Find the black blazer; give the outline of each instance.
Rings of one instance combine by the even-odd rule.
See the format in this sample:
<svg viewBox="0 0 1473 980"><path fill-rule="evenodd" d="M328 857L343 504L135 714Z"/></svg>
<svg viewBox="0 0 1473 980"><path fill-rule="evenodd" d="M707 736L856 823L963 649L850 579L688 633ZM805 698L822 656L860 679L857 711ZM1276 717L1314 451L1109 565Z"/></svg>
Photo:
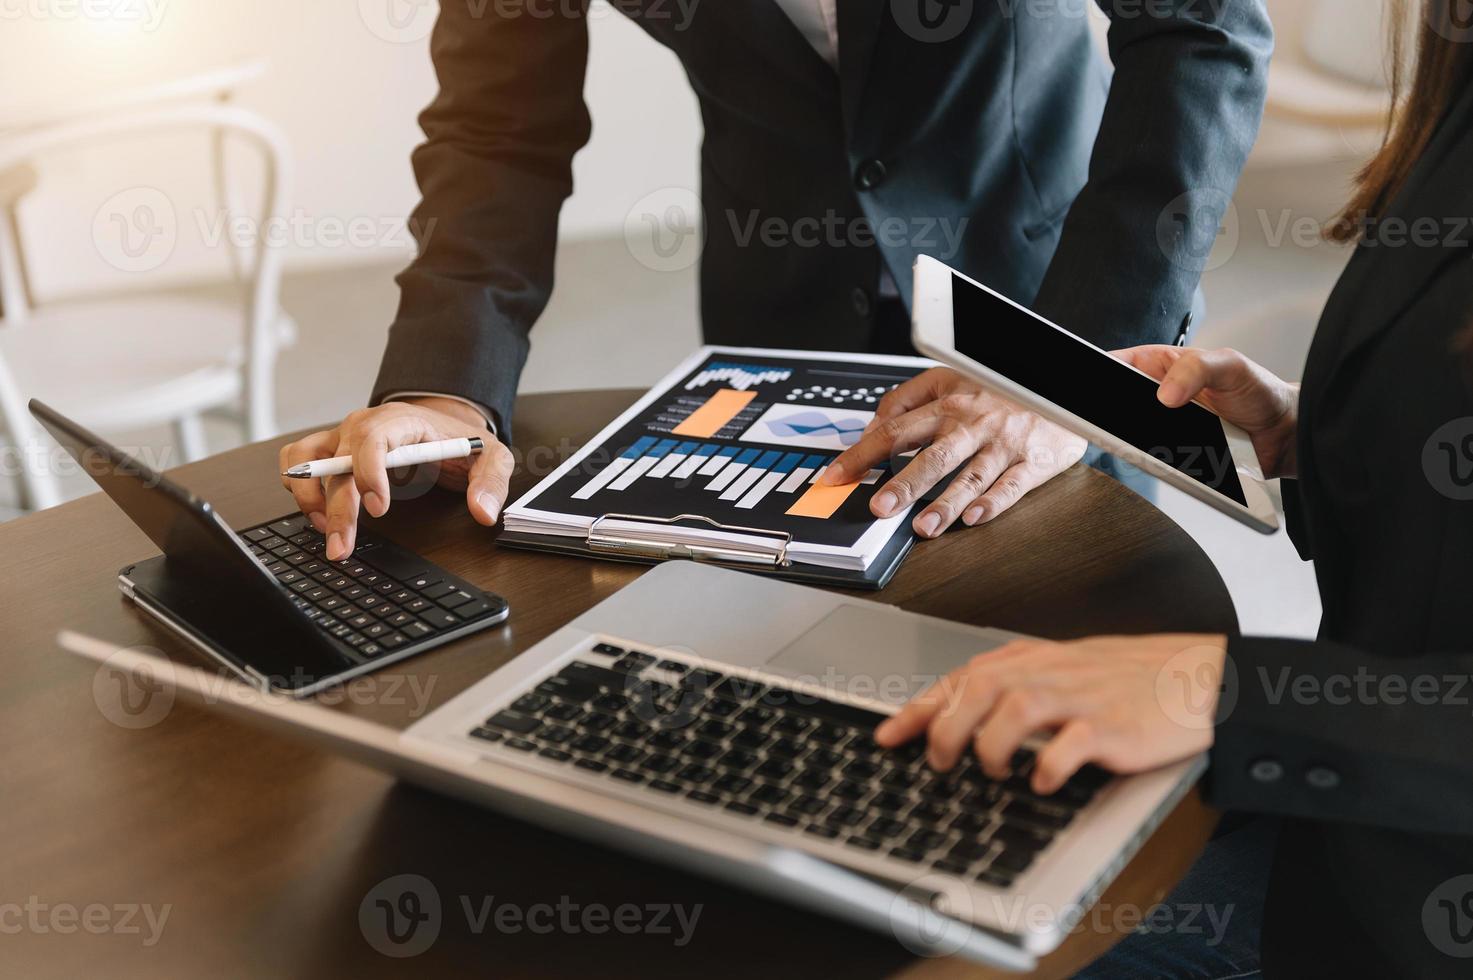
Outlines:
<svg viewBox="0 0 1473 980"><path fill-rule="evenodd" d="M1287 816L1271 879L1263 941L1266 977L1424 977L1473 975L1473 960L1447 955L1446 948L1473 955L1473 876L1473 847L1473 385L1466 358L1453 354L1455 339L1473 323L1473 90L1450 112L1407 187L1368 244L1356 251L1324 314L1306 366L1300 408L1297 498L1286 481L1292 532L1304 555L1314 559L1325 613L1318 642L1240 639L1228 645L1236 676L1224 693L1208 779L1209 799L1223 807Z"/></svg>
<svg viewBox="0 0 1473 980"><path fill-rule="evenodd" d="M613 5L679 58L699 99L704 125L700 186L706 238L700 276L702 327L708 342L851 350L870 347L883 262L908 303L915 255L931 253L1107 348L1179 339L1201 271L1260 120L1272 34L1262 0L1119 0L1110 35L1115 79L1094 50L1081 4L982 0L840 0L838 72L821 58L773 0L704 3L616 0ZM375 402L394 390L430 390L468 396L492 408L506 425L532 326L550 295L559 208L571 189L571 159L591 132L583 96L588 30L577 0L526 4L510 17L482 0L446 0L430 44L441 90L420 120L428 139L412 158L423 199L413 217L422 253L400 278L401 302L374 392ZM838 246L811 246L815 221L837 229ZM750 234L770 218L783 222L793 238ZM629 205L658 189L629 174Z"/></svg>

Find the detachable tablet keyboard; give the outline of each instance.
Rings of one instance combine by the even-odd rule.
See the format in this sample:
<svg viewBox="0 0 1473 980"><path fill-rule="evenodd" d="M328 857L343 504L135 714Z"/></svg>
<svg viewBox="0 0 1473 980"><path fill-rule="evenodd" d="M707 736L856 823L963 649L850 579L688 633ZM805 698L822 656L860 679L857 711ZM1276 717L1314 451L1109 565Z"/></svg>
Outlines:
<svg viewBox="0 0 1473 980"><path fill-rule="evenodd" d="M326 539L299 513L240 532L251 552L292 596L297 609L331 637L364 658L373 658L415 647L431 647L446 639L505 619L506 603L392 542L360 532L353 556L335 562L325 558Z"/></svg>

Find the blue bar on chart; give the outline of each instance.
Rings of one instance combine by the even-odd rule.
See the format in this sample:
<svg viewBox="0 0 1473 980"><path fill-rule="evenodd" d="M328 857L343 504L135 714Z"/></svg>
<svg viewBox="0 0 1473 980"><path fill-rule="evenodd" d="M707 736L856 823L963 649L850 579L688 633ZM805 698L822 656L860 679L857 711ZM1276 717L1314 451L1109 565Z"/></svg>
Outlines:
<svg viewBox="0 0 1473 980"><path fill-rule="evenodd" d="M829 458L821 455L809 455L800 463L778 487L779 492L786 493L794 492L810 479L828 463Z"/></svg>
<svg viewBox="0 0 1473 980"><path fill-rule="evenodd" d="M754 449L748 449L737 454L728 465L724 466L714 479L707 485L705 489L718 492L724 491L729 484L740 476L760 455L760 450Z"/></svg>
<svg viewBox="0 0 1473 980"><path fill-rule="evenodd" d="M770 470L756 481L736 505L740 509L749 509L753 508L792 473L803 458L802 453L789 453L781 458Z"/></svg>
<svg viewBox="0 0 1473 980"><path fill-rule="evenodd" d="M714 444L706 444L698 447L672 474L673 478L683 480L691 477L718 452L719 447Z"/></svg>
<svg viewBox="0 0 1473 980"><path fill-rule="evenodd" d="M683 442L661 460L648 474L652 478L662 478L670 474L674 469L685 461L700 445L696 442Z"/></svg>
<svg viewBox="0 0 1473 980"><path fill-rule="evenodd" d="M698 470L697 475L702 477L715 475L742 451L739 447L727 447L722 449L703 466Z"/></svg>
<svg viewBox="0 0 1473 980"><path fill-rule="evenodd" d="M737 500L751 488L758 480L762 479L779 460L783 454L779 451L773 450L765 453L732 481L721 494L719 499L726 501Z"/></svg>
<svg viewBox="0 0 1473 980"><path fill-rule="evenodd" d="M658 442L654 437L643 437L630 446L618 457L613 460L582 487L571 495L573 499L589 499L623 472Z"/></svg>
<svg viewBox="0 0 1473 980"><path fill-rule="evenodd" d="M626 489L657 464L678 445L676 440L661 440L643 456L636 460L615 480L607 488L613 491L621 491Z"/></svg>

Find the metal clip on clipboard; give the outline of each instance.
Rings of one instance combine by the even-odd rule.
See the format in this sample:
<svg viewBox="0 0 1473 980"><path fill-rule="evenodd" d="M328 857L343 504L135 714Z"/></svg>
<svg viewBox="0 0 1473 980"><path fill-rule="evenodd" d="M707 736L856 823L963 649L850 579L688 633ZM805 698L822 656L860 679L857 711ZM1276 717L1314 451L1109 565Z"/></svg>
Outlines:
<svg viewBox="0 0 1473 980"><path fill-rule="evenodd" d="M609 513L595 519L586 534L589 550L637 555L666 559L682 558L723 563L768 565L775 568L786 568L792 564L787 551L792 541L791 533L743 526L725 525L703 515L684 514L667 518L660 518L630 514ZM721 531L752 535L772 539L775 547L768 549L733 544L724 546L662 542L635 536L626 531L614 531L602 526L609 520L671 526L687 521L704 523Z"/></svg>

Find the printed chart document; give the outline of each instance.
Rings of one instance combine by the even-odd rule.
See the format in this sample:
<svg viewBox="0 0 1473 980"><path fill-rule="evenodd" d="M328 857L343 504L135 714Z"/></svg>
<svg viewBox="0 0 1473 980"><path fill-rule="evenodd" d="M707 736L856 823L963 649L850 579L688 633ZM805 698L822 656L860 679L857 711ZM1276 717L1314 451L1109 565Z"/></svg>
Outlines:
<svg viewBox="0 0 1473 980"><path fill-rule="evenodd" d="M757 562L774 560L864 572L897 533L909 534L908 512L877 520L869 510L870 499L890 473L886 462L848 486L822 487L817 480L832 459L858 441L884 393L935 364L923 358L707 346L695 352L574 456L505 511L507 532L603 539L726 552ZM706 520L670 521L689 514Z"/></svg>

